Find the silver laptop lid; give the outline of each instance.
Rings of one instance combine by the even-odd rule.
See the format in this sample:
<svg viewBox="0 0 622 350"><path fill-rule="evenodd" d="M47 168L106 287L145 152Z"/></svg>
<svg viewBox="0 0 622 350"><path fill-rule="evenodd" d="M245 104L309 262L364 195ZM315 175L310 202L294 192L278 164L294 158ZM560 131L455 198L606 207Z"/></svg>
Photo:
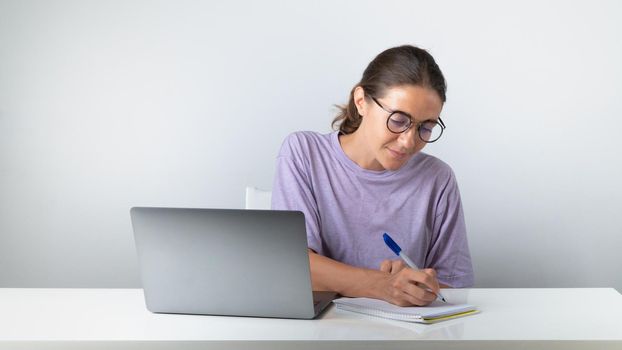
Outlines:
<svg viewBox="0 0 622 350"><path fill-rule="evenodd" d="M304 214L294 211L157 208L135 207L130 210L147 309L154 312L295 318L314 318L314 312Z"/></svg>

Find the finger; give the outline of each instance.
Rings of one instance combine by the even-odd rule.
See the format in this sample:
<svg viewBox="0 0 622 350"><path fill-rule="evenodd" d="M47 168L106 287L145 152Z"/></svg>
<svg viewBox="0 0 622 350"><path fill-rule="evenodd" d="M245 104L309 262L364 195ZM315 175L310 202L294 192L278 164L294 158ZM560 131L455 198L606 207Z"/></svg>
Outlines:
<svg viewBox="0 0 622 350"><path fill-rule="evenodd" d="M406 267L405 263L401 260L394 260L393 262L392 260L391 273L396 273L400 271Z"/></svg>
<svg viewBox="0 0 622 350"><path fill-rule="evenodd" d="M386 300L393 304L404 307L416 305L417 306L421 306L429 304L429 302L422 300L403 291L398 289L396 289L392 294L390 299Z"/></svg>
<svg viewBox="0 0 622 350"><path fill-rule="evenodd" d="M436 277L433 276L434 272L424 271L426 270L419 270L414 272L412 275L412 279L423 287L427 288L431 290L435 293L437 293L440 291Z"/></svg>
<svg viewBox="0 0 622 350"><path fill-rule="evenodd" d="M380 271L384 272L391 273L392 267L392 262L389 260L385 260L381 262L380 267Z"/></svg>
<svg viewBox="0 0 622 350"><path fill-rule="evenodd" d="M410 302L416 303L416 305L428 304L436 299L436 294L428 290L428 287L423 284L418 283L419 280L423 280L430 277L423 272L407 268L396 274L392 284L395 291L393 296L398 299L402 297L400 293L405 293L415 299L406 299Z"/></svg>
<svg viewBox="0 0 622 350"><path fill-rule="evenodd" d="M405 289L405 292L414 297L428 304L432 302L437 299L437 295L432 291L423 285L418 284L414 284L410 283Z"/></svg>
<svg viewBox="0 0 622 350"><path fill-rule="evenodd" d="M437 273L436 273L435 269L429 268L425 268L427 269L420 270L431 276L435 278L437 277Z"/></svg>
<svg viewBox="0 0 622 350"><path fill-rule="evenodd" d="M430 268L428 269L421 270L425 273L429 276L430 276L429 283L426 283L427 286L431 288L434 292L439 293L440 291L440 285L437 278L437 274L435 270Z"/></svg>
<svg viewBox="0 0 622 350"><path fill-rule="evenodd" d="M440 291L439 287L438 282L434 276L435 272L420 270L406 269L404 271L405 277L412 284L417 284L423 289L428 289L437 295Z"/></svg>
<svg viewBox="0 0 622 350"><path fill-rule="evenodd" d="M407 292L403 292L402 297L402 299L411 305L422 306L424 306L429 304L435 299L431 300L428 300L420 297L416 295L413 295Z"/></svg>

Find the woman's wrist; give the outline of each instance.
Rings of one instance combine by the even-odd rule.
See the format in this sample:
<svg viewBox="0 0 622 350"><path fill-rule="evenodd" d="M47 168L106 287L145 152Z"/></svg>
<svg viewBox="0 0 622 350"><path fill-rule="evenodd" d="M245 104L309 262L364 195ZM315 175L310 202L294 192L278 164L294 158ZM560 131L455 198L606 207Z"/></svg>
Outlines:
<svg viewBox="0 0 622 350"><path fill-rule="evenodd" d="M358 296L379 299L386 299L387 284L389 279L390 274L388 273L377 270L366 269L364 271L364 275L360 282L362 282L360 291Z"/></svg>

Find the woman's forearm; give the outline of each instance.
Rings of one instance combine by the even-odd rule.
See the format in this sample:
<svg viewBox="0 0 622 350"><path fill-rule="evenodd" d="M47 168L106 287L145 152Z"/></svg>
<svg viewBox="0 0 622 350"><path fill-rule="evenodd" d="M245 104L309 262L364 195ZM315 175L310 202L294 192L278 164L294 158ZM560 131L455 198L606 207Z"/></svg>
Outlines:
<svg viewBox="0 0 622 350"><path fill-rule="evenodd" d="M355 297L360 297L383 298L383 289L382 285L388 278L389 274L376 270L360 268L345 264L315 253L310 250L309 255L313 290L323 290L334 291L344 296Z"/></svg>

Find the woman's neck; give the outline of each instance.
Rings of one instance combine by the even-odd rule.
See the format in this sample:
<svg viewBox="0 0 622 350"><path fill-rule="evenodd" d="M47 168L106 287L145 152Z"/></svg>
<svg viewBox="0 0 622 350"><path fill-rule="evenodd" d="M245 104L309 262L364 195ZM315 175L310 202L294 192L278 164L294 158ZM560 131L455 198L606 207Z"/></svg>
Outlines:
<svg viewBox="0 0 622 350"><path fill-rule="evenodd" d="M355 132L350 134L340 134L338 138L342 149L348 158L349 158L359 166L364 169L369 170L380 171L385 170L375 157L372 152L368 149L369 145L365 140L363 136Z"/></svg>

